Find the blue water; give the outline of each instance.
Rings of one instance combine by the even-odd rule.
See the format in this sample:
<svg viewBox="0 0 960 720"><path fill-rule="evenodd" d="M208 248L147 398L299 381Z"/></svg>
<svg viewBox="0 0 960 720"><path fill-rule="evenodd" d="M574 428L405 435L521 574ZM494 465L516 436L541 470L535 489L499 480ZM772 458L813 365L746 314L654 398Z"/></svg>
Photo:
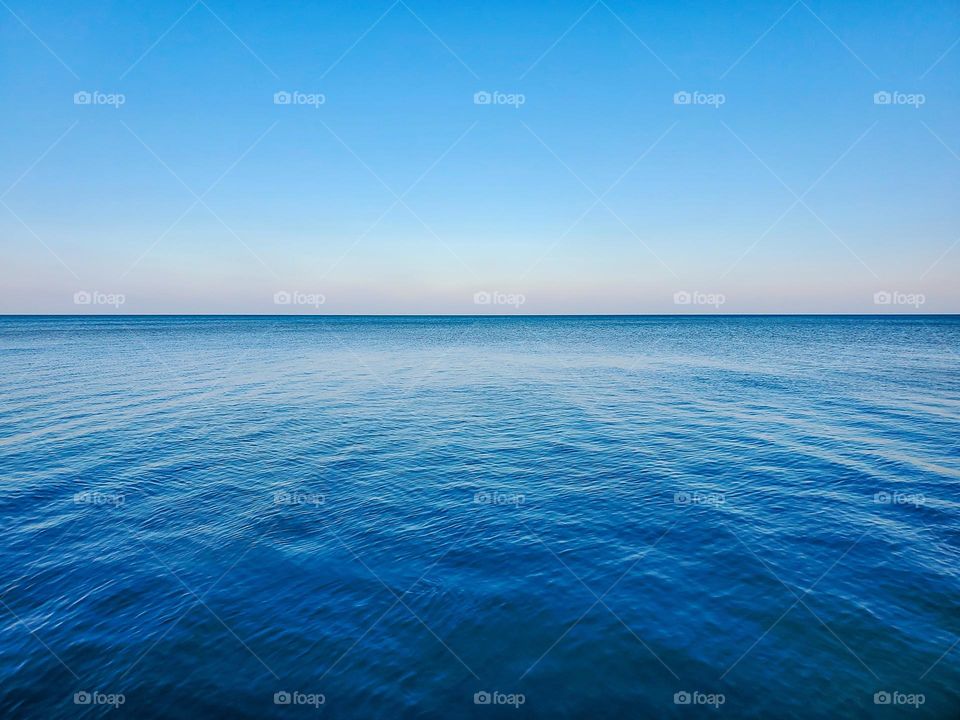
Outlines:
<svg viewBox="0 0 960 720"><path fill-rule="evenodd" d="M153 717L638 717L823 718L960 716L960 535L960 319L947 317L477 318L0 318L0 712L12 717L98 717L122 701L117 714ZM874 703L886 691L891 705Z"/></svg>

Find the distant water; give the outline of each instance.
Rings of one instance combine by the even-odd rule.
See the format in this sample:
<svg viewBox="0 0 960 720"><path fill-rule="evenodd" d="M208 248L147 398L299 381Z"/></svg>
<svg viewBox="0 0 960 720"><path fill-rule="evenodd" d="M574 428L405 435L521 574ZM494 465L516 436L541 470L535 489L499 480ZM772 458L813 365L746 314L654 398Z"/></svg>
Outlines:
<svg viewBox="0 0 960 720"><path fill-rule="evenodd" d="M69 718L102 715L112 701L132 717L639 718L707 716L737 718L960 717L960 319L943 317L479 318L0 318L0 711L7 717Z"/></svg>

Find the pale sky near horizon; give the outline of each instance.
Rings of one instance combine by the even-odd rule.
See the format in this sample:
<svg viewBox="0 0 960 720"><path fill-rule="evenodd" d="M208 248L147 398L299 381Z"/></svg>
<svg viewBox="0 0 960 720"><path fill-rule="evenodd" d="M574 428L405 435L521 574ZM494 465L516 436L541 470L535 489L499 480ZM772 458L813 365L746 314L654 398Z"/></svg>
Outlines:
<svg viewBox="0 0 960 720"><path fill-rule="evenodd" d="M960 4L953 2L626 2L619 0L542 3L409 1L242 3L207 0L160 1L136 6L102 0L81 3L2 0L0 4L0 244L0 313L575 313L960 312Z"/></svg>

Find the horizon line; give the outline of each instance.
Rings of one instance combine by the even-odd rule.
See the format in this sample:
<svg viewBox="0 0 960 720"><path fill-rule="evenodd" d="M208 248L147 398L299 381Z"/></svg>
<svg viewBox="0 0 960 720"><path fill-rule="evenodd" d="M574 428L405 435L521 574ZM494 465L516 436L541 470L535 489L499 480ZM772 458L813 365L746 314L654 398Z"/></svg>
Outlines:
<svg viewBox="0 0 960 720"><path fill-rule="evenodd" d="M861 317L865 318L960 317L959 313L838 313L606 313L550 313L528 314L488 314L410 313L389 314L377 313L299 314L251 313L140 313L118 314L30 313L0 313L0 318L83 318L87 319L188 317L207 318L233 317L240 318L493 318L497 319L512 318L612 318L712 318L747 317Z"/></svg>

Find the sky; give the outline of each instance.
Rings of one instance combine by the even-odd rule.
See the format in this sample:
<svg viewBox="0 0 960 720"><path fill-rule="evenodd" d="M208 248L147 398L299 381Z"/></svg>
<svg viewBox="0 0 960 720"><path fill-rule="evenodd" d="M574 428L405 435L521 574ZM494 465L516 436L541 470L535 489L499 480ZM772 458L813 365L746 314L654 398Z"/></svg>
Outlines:
<svg viewBox="0 0 960 720"><path fill-rule="evenodd" d="M442 2L437 0L235 3L218 0L137 3L0 0L0 313L315 313L348 314L788 313L960 313L960 3L942 1L627 2L623 0Z"/></svg>

